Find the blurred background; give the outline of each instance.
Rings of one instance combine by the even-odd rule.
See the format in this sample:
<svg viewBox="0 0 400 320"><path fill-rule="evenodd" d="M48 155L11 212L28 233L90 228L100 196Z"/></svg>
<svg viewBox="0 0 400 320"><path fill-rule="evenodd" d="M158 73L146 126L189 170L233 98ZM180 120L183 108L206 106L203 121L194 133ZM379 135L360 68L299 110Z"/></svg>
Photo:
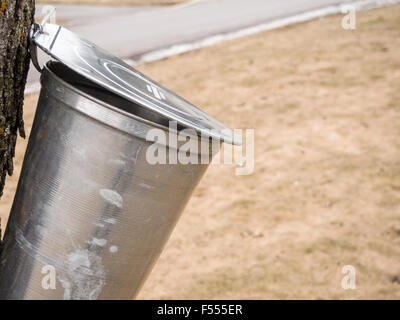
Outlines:
<svg viewBox="0 0 400 320"><path fill-rule="evenodd" d="M236 176L234 166L212 165L194 193L168 243L139 296L143 299L329 299L396 299L400 298L400 8L399 1L269 0L133 0L100 0L37 1L36 18L44 17L49 4L57 6L56 21L121 58L195 104L230 128L255 129L255 169L252 175ZM12 203L27 141L18 139L14 176L8 179L0 208L3 231ZM26 132L30 132L38 96L39 74L31 67L27 87L24 112ZM355 288L342 286L347 265L355 267Z"/></svg>

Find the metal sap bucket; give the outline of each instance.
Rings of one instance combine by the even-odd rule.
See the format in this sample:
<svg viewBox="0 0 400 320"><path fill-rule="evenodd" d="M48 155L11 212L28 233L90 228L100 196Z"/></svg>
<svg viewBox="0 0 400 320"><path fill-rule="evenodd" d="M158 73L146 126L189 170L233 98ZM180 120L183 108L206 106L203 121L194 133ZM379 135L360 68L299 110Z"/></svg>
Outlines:
<svg viewBox="0 0 400 320"><path fill-rule="evenodd" d="M130 99L84 72L76 73L77 66L48 49L52 56L63 62L49 62L44 69L41 78L42 88L25 158L3 243L0 271L0 299L130 299L135 297L163 248L193 190L206 170L207 165L195 164L150 164L146 159L146 152L153 142L145 140L149 130L157 128L169 135L168 123L171 118L135 99ZM146 83L157 88L166 101L184 101L166 89L146 78ZM67 36L51 39L53 48L57 48L57 42L67 38L70 44L73 39ZM57 30L50 25L47 34L62 35L65 29ZM178 130L187 127L180 121ZM36 44L41 45L40 34Z"/></svg>

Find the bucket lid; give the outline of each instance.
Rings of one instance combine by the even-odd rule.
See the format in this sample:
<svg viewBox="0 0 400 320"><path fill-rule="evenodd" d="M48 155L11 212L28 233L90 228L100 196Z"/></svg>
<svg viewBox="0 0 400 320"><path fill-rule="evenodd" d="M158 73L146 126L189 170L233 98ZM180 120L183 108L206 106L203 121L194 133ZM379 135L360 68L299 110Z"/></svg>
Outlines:
<svg viewBox="0 0 400 320"><path fill-rule="evenodd" d="M61 26L47 23L40 32L36 32L32 37L33 43L52 57L66 65L76 72L106 89L126 99L151 110L186 127L191 128L206 135L228 143L241 144L240 137L234 137L233 132L221 123L176 94L136 70L125 62Z"/></svg>

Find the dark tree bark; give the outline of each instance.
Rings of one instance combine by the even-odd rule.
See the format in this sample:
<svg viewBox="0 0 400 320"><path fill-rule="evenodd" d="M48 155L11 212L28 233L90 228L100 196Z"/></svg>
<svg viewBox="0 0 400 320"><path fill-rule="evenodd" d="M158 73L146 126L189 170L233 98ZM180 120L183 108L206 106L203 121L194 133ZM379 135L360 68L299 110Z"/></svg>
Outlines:
<svg viewBox="0 0 400 320"><path fill-rule="evenodd" d="M0 0L0 198L3 193L4 186L7 173L11 176L13 172L13 160L15 153L15 147L18 131L21 137L25 137L23 120L22 116L24 93L30 58L28 50L28 34L34 18L34 0Z"/></svg>

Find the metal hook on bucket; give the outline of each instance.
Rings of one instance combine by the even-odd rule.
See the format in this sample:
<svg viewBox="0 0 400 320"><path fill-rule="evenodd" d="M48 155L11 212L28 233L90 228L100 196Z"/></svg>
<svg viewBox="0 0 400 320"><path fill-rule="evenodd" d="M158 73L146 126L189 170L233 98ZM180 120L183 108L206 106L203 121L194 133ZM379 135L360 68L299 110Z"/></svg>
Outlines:
<svg viewBox="0 0 400 320"><path fill-rule="evenodd" d="M34 44L34 39L38 34L43 33L44 33L44 28L51 16L55 13L56 9L54 6L46 15L42 20L40 24L36 23L33 23L29 33L29 48L32 62L36 69L41 73L43 69L40 65L38 61L37 51L37 47L35 43Z"/></svg>
<svg viewBox="0 0 400 320"><path fill-rule="evenodd" d="M41 73L43 69L39 64L37 54L37 47L34 42L33 40L34 38L37 34L42 32L42 29L40 24L36 23L34 23L31 28L29 36L29 49L31 57L32 62L36 69Z"/></svg>

